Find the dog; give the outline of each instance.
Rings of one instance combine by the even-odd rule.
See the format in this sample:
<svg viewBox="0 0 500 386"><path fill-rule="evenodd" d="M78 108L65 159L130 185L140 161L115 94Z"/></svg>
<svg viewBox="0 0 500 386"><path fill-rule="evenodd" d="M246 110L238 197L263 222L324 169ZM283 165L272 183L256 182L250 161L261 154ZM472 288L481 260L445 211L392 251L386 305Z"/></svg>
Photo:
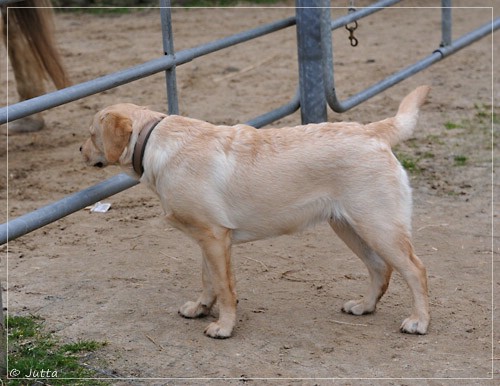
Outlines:
<svg viewBox="0 0 500 386"><path fill-rule="evenodd" d="M196 241L202 249L202 293L196 301L188 301L178 312L187 319L207 316L217 301L220 318L205 329L205 334L213 338L227 338L231 336L236 320L237 297L231 263L231 245L298 232L326 220L335 232L366 265L370 276L369 288L363 298L346 302L341 309L346 313L360 315L374 312L378 301L386 292L393 269L400 273L410 288L413 298L412 314L403 321L399 331L414 334L426 334L430 320L426 268L415 254L411 239L411 190L406 172L391 151L391 146L410 137L416 125L420 108L431 87L421 85L403 99L395 116L384 120L364 125L356 122L321 123L281 128L258 129L242 124L231 126L214 125L200 120L152 111L147 108L127 103L110 106L96 113L90 128L90 138L79 148L87 165L102 167L118 163L130 174L149 186L159 197L167 221Z"/></svg>

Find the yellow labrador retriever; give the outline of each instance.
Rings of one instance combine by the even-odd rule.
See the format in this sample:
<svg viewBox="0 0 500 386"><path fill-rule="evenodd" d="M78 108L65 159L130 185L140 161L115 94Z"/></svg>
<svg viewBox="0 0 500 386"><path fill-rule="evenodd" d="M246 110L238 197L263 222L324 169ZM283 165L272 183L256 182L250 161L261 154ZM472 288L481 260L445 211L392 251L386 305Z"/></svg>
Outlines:
<svg viewBox="0 0 500 386"><path fill-rule="evenodd" d="M387 289L393 268L397 270L406 281L413 295L413 312L401 325L401 332L423 334L427 332L429 321L427 280L425 268L414 252L411 240L411 191L406 173L391 151L391 146L411 136L417 121L419 110L430 90L429 86L421 86L404 98L395 117L365 125L358 123L325 123L259 130L243 124L232 126L218 126L202 121L174 115L167 115L131 104L119 104L108 107L97 113L90 128L90 137L81 148L84 160L89 165L102 167L118 163L156 192L160 199L168 222L194 239L201 247L203 256L202 273L203 291L197 300L185 303L178 312L187 319L206 316L217 301L219 308L219 319L209 324L204 333L213 338L230 337L235 326L237 298L231 264L231 245L300 231L326 220L338 235L367 266L370 276L370 285L364 298L345 302L342 311L356 315L371 313Z"/></svg>

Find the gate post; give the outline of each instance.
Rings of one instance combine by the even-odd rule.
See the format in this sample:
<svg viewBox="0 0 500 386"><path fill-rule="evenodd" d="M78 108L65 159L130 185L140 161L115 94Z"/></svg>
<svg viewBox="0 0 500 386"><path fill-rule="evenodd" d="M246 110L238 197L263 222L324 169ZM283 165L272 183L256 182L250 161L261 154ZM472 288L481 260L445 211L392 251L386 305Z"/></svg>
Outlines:
<svg viewBox="0 0 500 386"><path fill-rule="evenodd" d="M323 65L323 51L321 35L321 26L322 14L325 12L330 12L329 4L329 0L320 0L315 3L315 7L310 7L311 2L307 0L296 0L296 20L299 78L301 117L302 124L323 122L327 120L327 104L324 92Z"/></svg>
<svg viewBox="0 0 500 386"><path fill-rule="evenodd" d="M171 6L171 0L160 0L160 10L162 30L162 35L164 54L167 55L175 55L172 29ZM174 65L165 71L167 92L168 114L179 114L177 91L176 70L176 65Z"/></svg>
<svg viewBox="0 0 500 386"><path fill-rule="evenodd" d="M442 39L440 47L445 47L451 45L452 41L452 0L441 0L442 14Z"/></svg>

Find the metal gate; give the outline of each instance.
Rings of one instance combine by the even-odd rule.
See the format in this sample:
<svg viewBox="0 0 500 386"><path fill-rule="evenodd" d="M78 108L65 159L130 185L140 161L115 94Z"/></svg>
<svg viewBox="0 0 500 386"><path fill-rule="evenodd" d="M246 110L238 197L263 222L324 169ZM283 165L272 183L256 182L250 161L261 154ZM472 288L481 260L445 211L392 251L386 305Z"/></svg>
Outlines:
<svg viewBox="0 0 500 386"><path fill-rule="evenodd" d="M204 55L287 28L296 26L299 73L298 91L289 102L278 108L253 119L245 123L258 128L291 114L300 108L302 123L322 122L327 120L327 105L337 112L344 112L405 79L469 45L500 28L500 18L494 19L452 42L451 37L451 0L442 0L442 43L428 56L401 70L343 101L338 100L334 81L333 52L331 34L332 30L342 27L401 1L397 0L380 0L367 7L354 11L343 17L331 20L331 4L329 0L318 0L315 7L311 7L311 2L306 0L296 0L295 16L189 49L175 52L171 26L171 9L170 0L160 0L160 12L164 52L164 56L133 67L12 105L0 108L0 125L5 123L119 86L156 73L165 71L168 102L168 112L175 115L178 111L178 105L175 68ZM64 217L98 201L136 185L139 181L124 174L119 174L103 182L12 220L0 225L0 245ZM1 6L19 0L0 0Z"/></svg>

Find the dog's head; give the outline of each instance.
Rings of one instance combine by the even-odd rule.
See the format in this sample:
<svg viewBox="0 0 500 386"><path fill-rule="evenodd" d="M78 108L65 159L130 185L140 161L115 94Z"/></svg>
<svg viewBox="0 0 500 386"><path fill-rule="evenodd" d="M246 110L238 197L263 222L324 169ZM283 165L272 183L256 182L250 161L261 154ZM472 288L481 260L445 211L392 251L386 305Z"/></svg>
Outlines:
<svg viewBox="0 0 500 386"><path fill-rule="evenodd" d="M93 121L90 127L90 137L83 145L80 149L84 160L87 165L99 167L103 167L114 164L119 164L125 167L131 166L133 150L137 135L145 124L153 117L157 115L164 116L164 114L154 112L144 107L128 103L123 103L110 106L100 111L94 116Z"/></svg>
<svg viewBox="0 0 500 386"><path fill-rule="evenodd" d="M85 162L91 166L104 167L110 164L114 164L119 163L121 157L125 152L129 143L132 132L132 121L131 112L140 107L129 104L118 104L106 108L100 111L94 116L93 121L90 127L90 137L80 149Z"/></svg>

